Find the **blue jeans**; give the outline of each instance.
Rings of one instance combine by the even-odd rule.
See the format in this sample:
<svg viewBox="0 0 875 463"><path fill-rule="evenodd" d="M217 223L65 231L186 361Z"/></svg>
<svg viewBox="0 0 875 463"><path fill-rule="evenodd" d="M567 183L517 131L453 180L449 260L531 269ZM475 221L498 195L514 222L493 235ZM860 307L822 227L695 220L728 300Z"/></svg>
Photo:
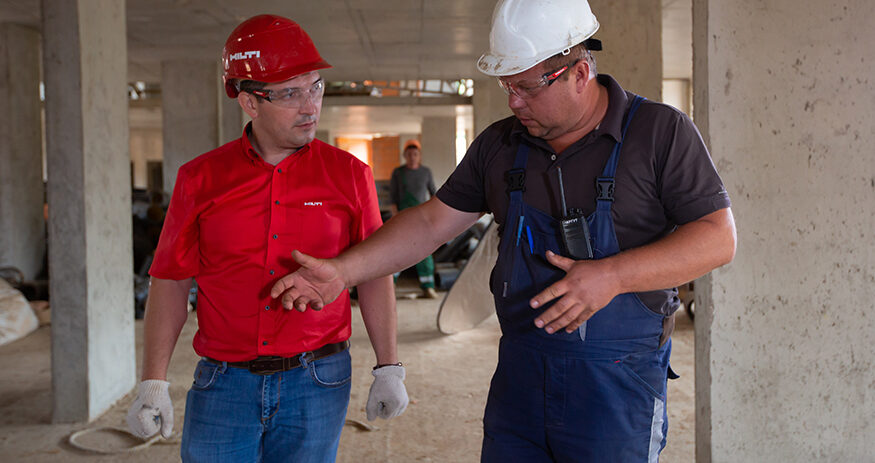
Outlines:
<svg viewBox="0 0 875 463"><path fill-rule="evenodd" d="M181 450L182 462L334 462L350 396L351 361L348 349L288 371L265 375L252 374L247 370L201 360L197 365L192 386L187 395Z"/></svg>

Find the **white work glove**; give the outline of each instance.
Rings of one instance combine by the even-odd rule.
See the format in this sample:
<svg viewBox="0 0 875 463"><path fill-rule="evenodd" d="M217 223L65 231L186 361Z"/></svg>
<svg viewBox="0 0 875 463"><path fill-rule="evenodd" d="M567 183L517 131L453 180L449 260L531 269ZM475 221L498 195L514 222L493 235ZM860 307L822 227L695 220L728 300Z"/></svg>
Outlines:
<svg viewBox="0 0 875 463"><path fill-rule="evenodd" d="M403 381L405 377L405 370L403 366L397 365L389 365L371 371L375 379L371 386L366 407L367 419L372 422L376 417L387 419L400 415L407 407L409 400Z"/></svg>
<svg viewBox="0 0 875 463"><path fill-rule="evenodd" d="M148 439L160 431L164 439L169 438L172 432L174 419L172 402L169 393L169 382L161 380L145 380L139 383L137 398L130 408L127 415L127 422L131 433L142 439Z"/></svg>

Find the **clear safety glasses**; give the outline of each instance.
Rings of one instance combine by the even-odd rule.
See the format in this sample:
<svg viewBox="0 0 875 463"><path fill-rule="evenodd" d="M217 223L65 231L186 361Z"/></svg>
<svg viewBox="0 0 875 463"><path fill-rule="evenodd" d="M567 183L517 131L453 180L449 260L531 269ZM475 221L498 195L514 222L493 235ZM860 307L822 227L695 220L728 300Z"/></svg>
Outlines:
<svg viewBox="0 0 875 463"><path fill-rule="evenodd" d="M529 99L534 97L542 91L546 87L552 85L563 73L577 64L581 59L577 59L572 62L562 67L555 71L543 74L537 81L523 81L512 83L501 78L497 79L500 86L508 95L514 95L523 99Z"/></svg>
<svg viewBox="0 0 875 463"><path fill-rule="evenodd" d="M324 93L324 82L321 78L308 88L286 88L278 90L261 89L248 91L251 93L279 106L292 109L302 107L307 101L311 100L317 102L321 101Z"/></svg>

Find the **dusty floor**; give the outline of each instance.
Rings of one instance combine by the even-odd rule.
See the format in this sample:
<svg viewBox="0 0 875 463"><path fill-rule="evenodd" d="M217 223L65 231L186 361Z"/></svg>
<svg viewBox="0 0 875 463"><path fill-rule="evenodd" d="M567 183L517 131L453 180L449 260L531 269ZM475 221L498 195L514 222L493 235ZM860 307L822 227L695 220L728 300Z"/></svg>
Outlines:
<svg viewBox="0 0 875 463"><path fill-rule="evenodd" d="M437 462L458 463L479 461L482 414L489 382L497 358L498 324L494 316L473 330L451 336L440 335L435 324L439 301L404 299L405 290L399 290L399 354L407 369L407 386L411 403L404 415L389 421L377 420L375 431L364 431L352 426L344 428L337 462ZM123 398L101 417L89 424L51 424L50 327L43 327L26 338L0 348L0 462L155 462L178 461L178 444L155 445L129 454L99 455L81 451L69 445L66 440L71 433L96 426L124 426L124 415L133 395ZM693 330L691 321L680 311L674 337L672 365L682 378L669 383L669 412L670 428L667 446L662 455L662 462L690 462L694 461ZM355 312L352 342L353 382L348 418L365 421L364 409L371 377L369 372L374 360L360 317ZM181 428L185 396L197 358L190 345L197 322L192 314L180 338L170 369L171 393L174 400L177 433ZM131 443L115 435L102 434L81 440L103 448L120 448ZM142 322L137 321L137 338L141 338ZM138 341L138 360L141 345Z"/></svg>

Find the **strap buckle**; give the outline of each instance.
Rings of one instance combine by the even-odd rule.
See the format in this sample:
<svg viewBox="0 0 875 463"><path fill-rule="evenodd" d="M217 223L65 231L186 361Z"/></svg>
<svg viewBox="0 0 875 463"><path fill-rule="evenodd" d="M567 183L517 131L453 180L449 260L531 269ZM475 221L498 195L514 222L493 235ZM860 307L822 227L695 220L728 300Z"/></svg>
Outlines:
<svg viewBox="0 0 875 463"><path fill-rule="evenodd" d="M507 189L508 193L516 191L525 191L525 169L509 169L505 174L505 178L507 185Z"/></svg>
<svg viewBox="0 0 875 463"><path fill-rule="evenodd" d="M258 358L250 361L248 369L251 373L261 375L268 375L279 372L285 371L283 358L266 358L260 359Z"/></svg>
<svg viewBox="0 0 875 463"><path fill-rule="evenodd" d="M602 201L613 201L614 197L614 193L615 183L614 178L608 177L598 177L596 182L597 192L597 200Z"/></svg>

